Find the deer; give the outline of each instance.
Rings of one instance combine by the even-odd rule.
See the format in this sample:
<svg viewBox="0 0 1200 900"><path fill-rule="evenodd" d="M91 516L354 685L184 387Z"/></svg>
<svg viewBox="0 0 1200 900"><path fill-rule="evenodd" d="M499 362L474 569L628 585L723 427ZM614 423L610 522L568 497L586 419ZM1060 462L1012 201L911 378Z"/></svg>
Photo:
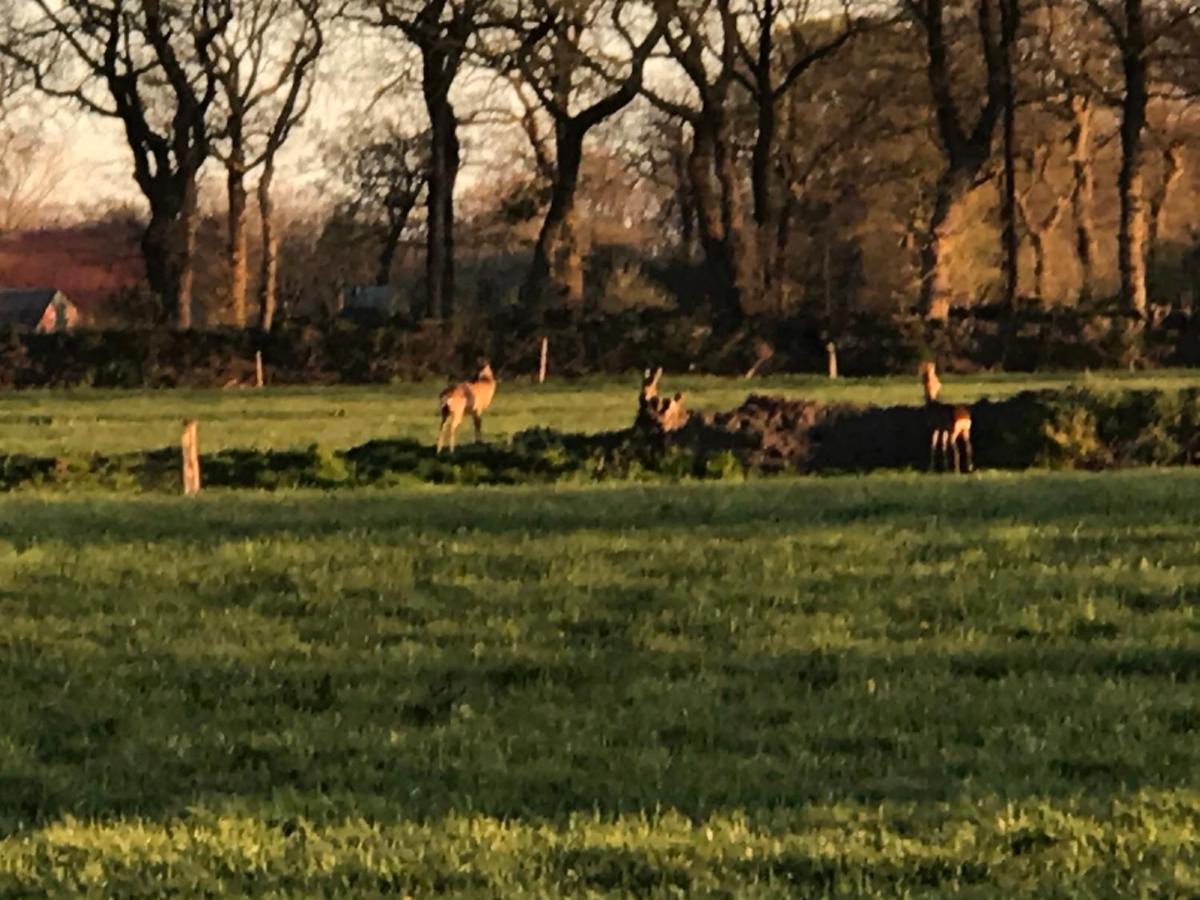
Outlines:
<svg viewBox="0 0 1200 900"><path fill-rule="evenodd" d="M635 428L648 428L662 432L674 431L683 426L689 417L683 405L685 395L681 392L671 397L659 397L658 388L663 371L661 367L654 370L647 368L644 372L638 402L638 409L634 424Z"/></svg>
<svg viewBox="0 0 1200 900"><path fill-rule="evenodd" d="M482 441L482 416L491 404L496 388L496 380L490 364L485 360L472 381L458 383L444 389L439 395L439 412L441 420L438 432L436 451L439 455L448 439L449 451L454 452L456 431L461 424L465 415L469 413L473 418L476 442Z"/></svg>
<svg viewBox="0 0 1200 900"><path fill-rule="evenodd" d="M679 392L672 397L659 399L656 406L650 413L662 432L670 432L680 429L687 423L689 416L684 406L685 393Z"/></svg>
<svg viewBox="0 0 1200 900"><path fill-rule="evenodd" d="M973 472L973 459L970 435L972 419L969 409L965 406L948 404L937 400L942 386L937 374L935 362L927 361L920 366L920 375L924 391L925 403L924 408L931 435L929 469L934 470L937 451L941 450L944 471L952 458L955 473L961 472L958 444L962 443L966 458L966 472Z"/></svg>

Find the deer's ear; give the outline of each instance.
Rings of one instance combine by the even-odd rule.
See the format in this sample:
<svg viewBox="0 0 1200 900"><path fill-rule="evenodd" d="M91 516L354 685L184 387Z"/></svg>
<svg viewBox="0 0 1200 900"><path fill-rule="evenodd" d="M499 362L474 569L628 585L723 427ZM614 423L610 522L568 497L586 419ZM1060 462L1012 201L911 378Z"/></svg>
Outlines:
<svg viewBox="0 0 1200 900"><path fill-rule="evenodd" d="M653 376L653 380L656 384L659 381L663 373L662 367L658 367L655 371Z"/></svg>
<svg viewBox="0 0 1200 900"><path fill-rule="evenodd" d="M678 392L674 397L675 402L681 404L685 396L684 392Z"/></svg>
<svg viewBox="0 0 1200 900"><path fill-rule="evenodd" d="M646 368L643 374L643 378L644 382L648 382L652 380L652 372L650 368Z"/></svg>

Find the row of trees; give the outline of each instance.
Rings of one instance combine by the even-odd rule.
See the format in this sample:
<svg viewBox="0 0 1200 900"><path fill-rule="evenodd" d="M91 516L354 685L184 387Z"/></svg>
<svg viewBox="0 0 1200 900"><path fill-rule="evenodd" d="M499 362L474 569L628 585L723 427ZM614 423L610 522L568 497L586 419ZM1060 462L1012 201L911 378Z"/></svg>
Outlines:
<svg viewBox="0 0 1200 900"><path fill-rule="evenodd" d="M148 281L182 329L191 325L199 173L214 160L224 167L227 190L227 306L236 325L249 323L248 182L257 172L258 220L262 223L257 325L269 330L276 310L278 256L272 189L278 155L308 113L332 49L379 35L413 55L425 126L377 133L353 146L352 166L361 202L386 211L378 280L388 280L398 242L424 197L424 312L433 319L451 318L456 294L456 203L462 166L462 83L467 74L489 72L528 139L540 226L519 297L528 312L583 303L586 276L579 203L582 176L597 145L623 145L626 159L659 186L673 225L674 254L700 268L705 302L721 324L737 324L749 311L787 309L804 290L805 272L850 266L845 249L815 239L802 222L870 229L872 206L889 190L905 192L911 210L908 240L918 267L913 301L929 319L944 318L960 289L949 263L981 189L994 189L1002 299L1012 309L1019 303L1021 256L1033 254L1033 294L1043 295L1051 266L1048 239L1069 219L1081 299L1097 293L1096 165L1110 124L1115 135L1119 301L1134 316L1146 315L1148 269L1170 190L1182 175L1186 141L1169 140L1148 190L1146 135L1156 116L1185 135L1191 99L1200 84L1200 6L1187 0L343 0L187 0L0 0L10 6L0 32L0 91L23 87L120 121L131 152L134 177L150 211L142 242ZM1065 180L1054 173L1064 159L1070 167Z"/></svg>

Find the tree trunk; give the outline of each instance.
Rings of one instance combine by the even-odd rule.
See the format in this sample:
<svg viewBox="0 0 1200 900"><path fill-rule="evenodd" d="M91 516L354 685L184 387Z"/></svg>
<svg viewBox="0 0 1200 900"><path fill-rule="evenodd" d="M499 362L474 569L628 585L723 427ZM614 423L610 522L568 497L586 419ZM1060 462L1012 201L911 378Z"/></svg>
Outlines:
<svg viewBox="0 0 1200 900"><path fill-rule="evenodd" d="M970 180L965 174L946 170L937 182L933 208L920 258L921 272L920 312L929 320L944 321L948 316L953 294L947 261L949 249L953 240L951 216L955 206L968 192Z"/></svg>
<svg viewBox="0 0 1200 900"><path fill-rule="evenodd" d="M1125 0L1127 38L1122 58L1124 77L1124 94L1120 127L1121 161L1118 179L1120 206L1118 233L1118 257L1121 285L1121 301L1126 310L1138 318L1144 318L1146 311L1146 217L1140 156L1147 106L1145 39L1141 14L1141 0Z"/></svg>
<svg viewBox="0 0 1200 900"><path fill-rule="evenodd" d="M193 173L186 181L180 223L180 241L178 254L175 263L177 274L177 327L181 332L193 328L193 304L194 266L195 249L198 226L198 191L195 176Z"/></svg>
<svg viewBox="0 0 1200 900"><path fill-rule="evenodd" d="M272 329L277 309L277 286L278 240L275 232L273 202L271 189L274 172L274 161L268 158L265 163L258 184L257 193L261 222L261 232L262 254L260 270L259 303L260 313L260 330L267 333Z"/></svg>
<svg viewBox="0 0 1200 900"><path fill-rule="evenodd" d="M707 124L699 123L694 128L693 146L687 162L688 177L695 202L701 246L707 258L711 261L722 255L724 240L720 204L714 179L715 161L714 142Z"/></svg>
<svg viewBox="0 0 1200 900"><path fill-rule="evenodd" d="M717 130L714 148L717 180L720 187L722 206L722 223L732 279L739 311L758 293L753 283L755 268L755 244L747 239L744 203L739 175L726 129L722 127Z"/></svg>
<svg viewBox="0 0 1200 900"><path fill-rule="evenodd" d="M454 279L454 217L453 194L459 166L459 146L455 113L444 92L437 91L427 86L426 100L431 126L431 149L427 201L426 316L435 319L451 318L453 311Z"/></svg>
<svg viewBox="0 0 1200 900"><path fill-rule="evenodd" d="M248 236L247 219L247 191L245 185L244 161L240 159L240 154L234 154L227 163L228 231L227 261L228 267L228 303L235 325L240 329L245 328L247 321L247 255Z"/></svg>
<svg viewBox="0 0 1200 900"><path fill-rule="evenodd" d="M163 316L184 331L191 327L192 260L197 222L197 202L195 178L180 177L183 187L177 187L175 180L160 191L146 192L152 213L140 241L148 284L161 301Z"/></svg>
<svg viewBox="0 0 1200 900"><path fill-rule="evenodd" d="M577 308L582 304L583 292L582 260L578 245L575 202L582 160L584 129L570 122L560 122L556 128L556 162L550 204L540 232L524 287L525 298L532 304L544 302L547 288L554 299L564 301L569 307Z"/></svg>
<svg viewBox="0 0 1200 900"><path fill-rule="evenodd" d="M173 253L171 248L176 239L179 225L179 210L175 198L151 198L151 214L140 241L147 281L152 291L162 302L162 317L169 321L173 316L177 298L177 274L172 265Z"/></svg>
<svg viewBox="0 0 1200 900"><path fill-rule="evenodd" d="M679 218L681 249L684 259L692 259L695 254L697 239L697 214L693 191L688 179L687 154L683 147L672 147L671 158L672 169L675 181L675 200Z"/></svg>
<svg viewBox="0 0 1200 900"><path fill-rule="evenodd" d="M766 231L770 224L775 206L771 182L773 150L776 142L778 126L778 118L775 101L770 94L768 86L759 88L764 95L757 101L757 120L756 137L751 160L751 179L753 203L753 215L756 226L762 231Z"/></svg>
<svg viewBox="0 0 1200 900"><path fill-rule="evenodd" d="M1027 190L1019 195L1014 195L1014 199L1029 238L1030 244L1034 254L1034 280L1036 296L1044 305L1048 294L1048 271L1046 255L1046 237L1057 228L1065 212L1068 201L1068 197L1059 197L1050 212L1044 218L1036 219L1029 205L1029 198L1033 190L1035 177L1044 180L1046 166L1045 157L1041 157L1041 164L1036 163L1039 156L1035 155L1035 162L1030 171L1031 184Z"/></svg>
<svg viewBox="0 0 1200 900"><path fill-rule="evenodd" d="M400 238L406 225L406 216L404 220L398 220L391 223L388 228L379 257L375 280L376 286L386 286L390 284L391 271L399 244Z"/></svg>
<svg viewBox="0 0 1200 900"><path fill-rule="evenodd" d="M716 303L718 317L730 322L740 321L743 314L730 244L725 230L723 204L716 176L716 140L712 123L702 117L693 123L693 145L687 163L688 175L695 203L700 243L704 256L712 296Z"/></svg>
<svg viewBox="0 0 1200 900"><path fill-rule="evenodd" d="M790 291L785 289L786 280L782 276L787 257L788 249L791 243L792 226L796 216L798 203L790 190L785 193L779 211L773 250L770 265L780 273L781 277L775 280L772 292L772 298L779 314L785 315L790 298Z"/></svg>
<svg viewBox="0 0 1200 900"><path fill-rule="evenodd" d="M1004 265L1004 308L1010 315L1016 311L1019 269L1019 252L1016 222L1015 127L1015 89L1010 40L1002 38L998 44L1002 85L1002 162L1003 174L1000 210L1001 214L1001 236ZM1009 0L1000 0L1002 34L1009 34L1015 29L1014 12Z"/></svg>
<svg viewBox="0 0 1200 900"><path fill-rule="evenodd" d="M1167 221L1166 209L1172 193L1184 174L1183 144L1174 140L1163 152L1163 174L1158 190L1150 197L1147 245L1147 269L1149 278L1154 280L1159 238L1165 229Z"/></svg>
<svg viewBox="0 0 1200 900"><path fill-rule="evenodd" d="M1091 297L1094 278L1093 268L1097 253L1093 218L1095 179L1092 164L1092 106L1085 97L1073 96L1071 100L1073 123L1071 131L1073 182L1071 196L1071 204L1074 222L1075 246L1080 266L1081 278L1079 299L1085 301Z"/></svg>

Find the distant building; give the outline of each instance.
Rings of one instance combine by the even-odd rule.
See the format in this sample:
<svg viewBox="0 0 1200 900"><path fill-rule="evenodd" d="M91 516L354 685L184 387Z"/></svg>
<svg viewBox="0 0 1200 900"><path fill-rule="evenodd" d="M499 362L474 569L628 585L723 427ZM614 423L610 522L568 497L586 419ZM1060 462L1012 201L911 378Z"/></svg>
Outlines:
<svg viewBox="0 0 1200 900"><path fill-rule="evenodd" d="M96 316L103 317L105 305L112 296L136 291L142 282L144 270L139 240L142 228L137 221L114 218L92 224L46 228L0 234L0 289L34 289L52 286L69 298L86 322Z"/></svg>
<svg viewBox="0 0 1200 900"><path fill-rule="evenodd" d="M73 329L79 322L79 310L64 294L53 288L35 289L0 289L0 328L11 328L45 333Z"/></svg>

